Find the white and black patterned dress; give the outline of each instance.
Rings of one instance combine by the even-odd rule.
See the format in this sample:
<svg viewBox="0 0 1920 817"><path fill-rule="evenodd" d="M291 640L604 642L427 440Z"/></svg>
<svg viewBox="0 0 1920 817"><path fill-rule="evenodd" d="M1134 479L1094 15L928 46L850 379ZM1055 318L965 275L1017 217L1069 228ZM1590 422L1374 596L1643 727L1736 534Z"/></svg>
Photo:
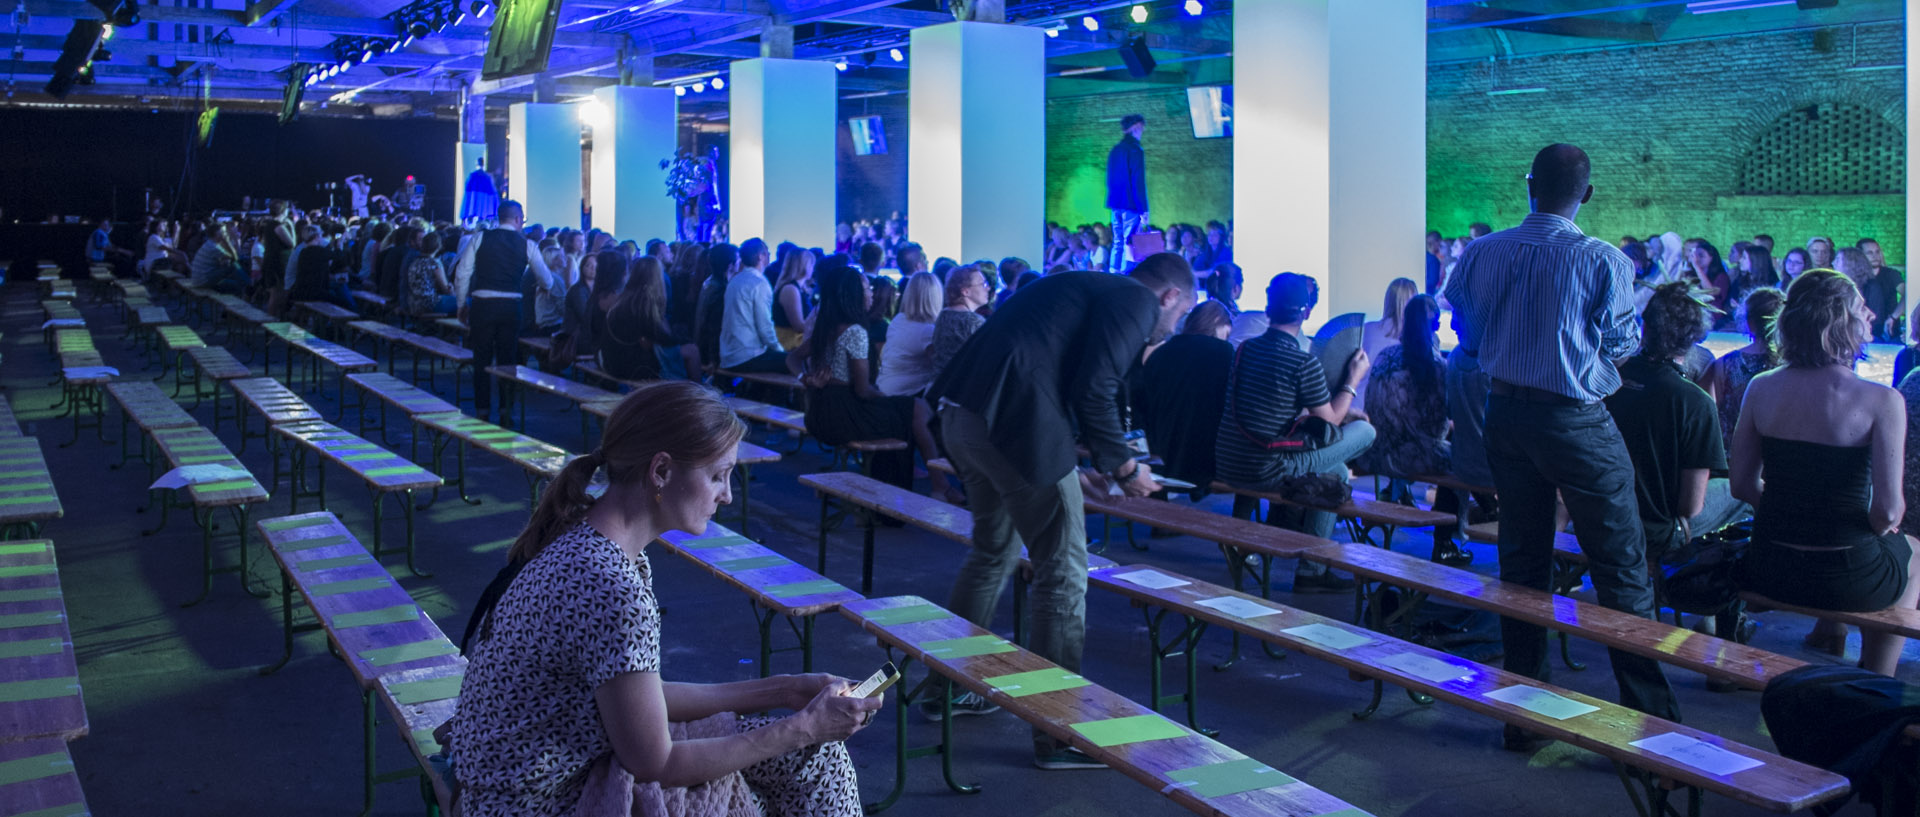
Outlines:
<svg viewBox="0 0 1920 817"><path fill-rule="evenodd" d="M462 812L473 817L499 815L558 816L574 811L591 765L613 750L593 696L598 686L625 672L660 672L660 619L645 553L629 558L619 546L583 522L555 539L513 580L473 643L453 725L451 753L462 793ZM852 765L841 743L810 747L757 764L741 772L765 813L774 815L856 815L861 813ZM748 730L773 722L771 717L741 718L739 729Z"/></svg>

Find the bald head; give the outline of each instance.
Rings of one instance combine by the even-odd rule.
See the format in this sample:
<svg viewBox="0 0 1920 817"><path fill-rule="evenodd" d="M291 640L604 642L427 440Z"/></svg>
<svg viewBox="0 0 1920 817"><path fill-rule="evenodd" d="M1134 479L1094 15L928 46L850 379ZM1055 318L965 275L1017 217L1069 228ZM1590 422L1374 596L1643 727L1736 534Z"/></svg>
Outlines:
<svg viewBox="0 0 1920 817"><path fill-rule="evenodd" d="M1575 209L1591 195L1590 180L1590 162L1586 153L1576 146L1561 143L1550 145L1539 151L1534 158L1529 176L1529 193L1538 211L1557 212Z"/></svg>

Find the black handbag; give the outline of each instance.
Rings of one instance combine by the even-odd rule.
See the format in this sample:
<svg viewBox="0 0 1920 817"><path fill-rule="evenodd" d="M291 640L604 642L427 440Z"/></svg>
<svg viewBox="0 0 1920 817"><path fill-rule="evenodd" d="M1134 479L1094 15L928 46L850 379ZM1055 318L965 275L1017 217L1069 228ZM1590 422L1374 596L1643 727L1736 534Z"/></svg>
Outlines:
<svg viewBox="0 0 1920 817"><path fill-rule="evenodd" d="M1661 557L1662 589L1667 605L1678 611L1702 615L1717 615L1738 604L1740 588L1735 577L1740 561L1744 558L1751 535L1750 523L1744 523L1695 538L1682 547Z"/></svg>

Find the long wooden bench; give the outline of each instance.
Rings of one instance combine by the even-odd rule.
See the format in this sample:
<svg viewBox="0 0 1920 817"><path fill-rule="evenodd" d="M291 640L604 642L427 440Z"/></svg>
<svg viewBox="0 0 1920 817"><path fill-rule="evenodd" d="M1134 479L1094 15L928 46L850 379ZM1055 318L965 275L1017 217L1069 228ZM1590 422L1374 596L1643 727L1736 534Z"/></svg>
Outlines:
<svg viewBox="0 0 1920 817"><path fill-rule="evenodd" d="M177 397L182 386L187 382L185 361L189 350L206 347L206 343L192 328L184 325L166 325L155 328L162 347L162 370L155 380L163 379L170 371L174 376L173 395Z"/></svg>
<svg viewBox="0 0 1920 817"><path fill-rule="evenodd" d="M769 405L736 397L726 397L726 402L736 415L745 420L762 423L772 428L784 430L803 442L808 435L804 412ZM855 459L860 460L862 474L870 474L870 456L877 453L905 451L911 447L906 441L889 438L851 441L843 445L832 447L835 469L844 469Z"/></svg>
<svg viewBox="0 0 1920 817"><path fill-rule="evenodd" d="M269 336L283 341L289 348L283 380L290 388L296 384L293 372L293 352L298 351L307 355L309 376L314 388L318 388L319 370L322 363L337 369L338 394L344 396L344 380L347 374L376 371L379 364L372 359L341 345L319 338L293 324L276 322L262 325ZM267 367L271 373L270 355Z"/></svg>
<svg viewBox="0 0 1920 817"><path fill-rule="evenodd" d="M254 506L265 504L270 494L210 430L196 426L152 429L149 433L170 468L197 466L222 466L226 474L188 483L178 489L149 489L150 505L159 504L162 516L154 528L143 532L143 536L150 536L165 528L171 509L177 506L190 511L195 522L201 529L203 581L201 595L181 606L193 606L211 593L214 573L239 572L243 589L251 593L246 520ZM240 556L238 565L216 568L212 538L217 512L224 507L235 520ZM179 502L183 493L186 501Z"/></svg>
<svg viewBox="0 0 1920 817"><path fill-rule="evenodd" d="M1784 611L1870 630L1892 633L1911 638L1920 638L1920 610L1909 608L1895 608L1866 612L1851 612L1802 607L1781 602L1755 592L1742 592L1739 597L1755 612Z"/></svg>
<svg viewBox="0 0 1920 817"><path fill-rule="evenodd" d="M0 768L6 769L13 782L0 786L0 808L5 814L23 817L86 817L90 814L79 778L66 741L46 738L13 742L0 742Z"/></svg>
<svg viewBox="0 0 1920 817"><path fill-rule="evenodd" d="M456 476L445 483L457 488L461 499L469 504L479 504L479 500L468 496L466 480L466 448L472 446L505 459L524 473L527 481L530 505L537 505L540 486L555 477L575 455L568 451L520 433L456 412L414 415L412 419L415 425L432 433L432 470L445 479L442 455L450 444L456 449Z"/></svg>
<svg viewBox="0 0 1920 817"><path fill-rule="evenodd" d="M1223 817L1234 815L1366 815L1336 797L1272 769L1120 695L1096 685L935 606L916 596L851 601L840 606L840 614L880 640L887 655L905 670L914 660L925 664L940 683L926 685L940 701L951 701L954 685L974 693L1196 814ZM896 777L893 793L867 808L870 814L893 805L904 788L908 758L940 753L947 784L958 792L978 790L955 782L952 766L955 749L949 714L943 711L942 745L911 750L907 747L905 723L914 695L903 688L895 697L894 713L897 720ZM1197 784L1225 771L1224 763L1246 770L1236 777L1255 781L1217 791Z"/></svg>
<svg viewBox="0 0 1920 817"><path fill-rule="evenodd" d="M1379 707L1381 681L1494 718L1512 726L1592 751L1614 762L1631 794L1635 780L1642 781L1652 814L1666 814L1666 800L1677 788L1708 791L1776 812L1791 813L1840 797L1849 790L1845 777L1614 704L1328 618L1187 578L1161 569L1129 566L1090 573L1089 584L1120 594L1137 603L1175 613L1186 619L1186 632L1174 641L1187 649L1189 685L1197 681L1191 649L1195 626L1218 626L1342 667L1353 675L1376 680L1373 702L1355 717L1367 717ZM1737 756L1751 767L1725 775L1640 746L1649 738L1709 746L1698 751ZM1575 704L1583 712L1566 718L1539 713L1520 704L1522 695ZM1156 666L1163 660L1156 626L1153 630ZM1165 700L1157 687L1153 692L1156 707ZM1386 552L1351 543L1340 547Z"/></svg>
<svg viewBox="0 0 1920 817"><path fill-rule="evenodd" d="M407 428L411 429L411 418L420 414L458 413L458 407L391 374L374 372L348 375L347 382L355 387L358 398L356 403L360 436L366 436L370 429L381 432L381 442L386 445L387 409L391 407L403 412L409 421ZM413 448L409 459L418 460L418 435L411 435ZM377 422L369 425L369 418L377 418ZM370 405L368 397L373 397L377 401Z"/></svg>
<svg viewBox="0 0 1920 817"><path fill-rule="evenodd" d="M376 691L380 704L388 713L419 766L424 800L432 807L431 814L453 815L454 788L434 759L446 753L435 737L436 730L454 717L458 702L457 692L464 678L465 660L457 663L386 673L376 678ZM455 693L452 697L438 697L450 689Z"/></svg>
<svg viewBox="0 0 1920 817"><path fill-rule="evenodd" d="M453 401L456 405L462 401L461 392L463 382L469 379L461 376L462 372L471 370L473 361L472 350L440 338L410 332L399 337L397 342L411 348L411 382L418 385L421 379L420 367L423 361L427 361L426 384L429 391L438 390L435 381L439 363L449 364L453 371Z"/></svg>
<svg viewBox="0 0 1920 817"><path fill-rule="evenodd" d="M1559 531L1554 533L1553 544L1554 572L1550 586L1556 593L1569 594L1580 587L1587 560L1574 534ZM1499 522L1484 522L1465 526L1461 530L1468 542L1499 545Z"/></svg>
<svg viewBox="0 0 1920 817"><path fill-rule="evenodd" d="M393 374L395 367L393 345L400 337L412 334L401 328L380 320L353 320L342 325L347 331L339 339L345 341L348 348L358 351L358 343L363 340L370 341L370 356L377 359L383 357L380 353L383 343L387 351L387 374Z"/></svg>
<svg viewBox="0 0 1920 817"><path fill-rule="evenodd" d="M140 453L143 461L151 463L150 433L156 429L199 427L200 423L154 383L142 380L108 383L105 388L108 394L120 408L120 462L108 467L116 470L130 461L128 425L131 421L140 431Z"/></svg>
<svg viewBox="0 0 1920 817"><path fill-rule="evenodd" d="M194 365L194 404L196 408L202 399L211 399L214 407L213 429L217 430L223 417L220 396L225 392L224 385L233 380L254 377L256 373L223 346L208 346L189 350L188 354Z"/></svg>
<svg viewBox="0 0 1920 817"><path fill-rule="evenodd" d="M284 653L278 662L260 670L263 675L277 671L291 659L295 631L323 629L334 653L345 663L361 690L365 754L363 813L373 806L375 784L383 777L377 773L374 748L376 723L375 699L380 679L413 670L465 666L458 649L367 549L361 545L332 513L320 512L259 520L258 529L280 567ZM458 695L458 678L416 686L392 684L388 692L401 705L450 699ZM297 590L316 620L316 625L294 626L293 592Z"/></svg>
<svg viewBox="0 0 1920 817"><path fill-rule="evenodd" d="M795 649L802 654L802 672L812 672L815 616L836 611L841 604L865 597L714 522L698 535L671 530L658 541L668 551L689 560L717 578L745 593L751 602L758 631L760 650L758 664L761 678L770 676L772 654ZM776 618L786 619L798 637L798 646L779 650L773 648L771 627Z"/></svg>
<svg viewBox="0 0 1920 817"><path fill-rule="evenodd" d="M415 551L416 539L413 494L415 490L440 488L441 477L407 459L326 422L308 421L273 426L273 432L291 443L289 513L296 513L300 498L311 496L316 497L321 508L326 509L326 466L330 464L346 471L364 484L372 496L373 555L376 559L391 552L383 547L383 508L388 495L397 494L405 522L405 552L408 569L416 576L427 577L433 575L416 567ZM311 454L315 476L309 481L306 465Z"/></svg>
<svg viewBox="0 0 1920 817"><path fill-rule="evenodd" d="M370 314L380 315L390 312L390 304L389 299L372 292L364 290L354 289L349 294L351 299L362 306L364 311Z"/></svg>
<svg viewBox="0 0 1920 817"><path fill-rule="evenodd" d="M126 322L127 328L124 336L134 347L143 351L149 361L155 360L158 352L158 335L154 330L159 326L172 324L171 316L163 306L146 306L134 310Z"/></svg>
<svg viewBox="0 0 1920 817"><path fill-rule="evenodd" d="M1238 488L1221 481L1214 481L1209 487L1212 492L1235 496L1235 515L1251 519L1256 513L1258 501L1335 513L1347 526L1352 540L1356 542L1373 542L1371 533L1378 530L1382 534L1377 546L1390 548L1394 532L1401 528L1431 528L1457 524L1457 516L1379 500L1357 491L1351 500L1337 509L1320 508L1293 500L1280 493Z"/></svg>
<svg viewBox="0 0 1920 817"><path fill-rule="evenodd" d="M255 339L259 339L260 346L264 348L267 336L264 326L277 321L274 316L236 296L215 294L207 300L219 308L217 326L225 329L228 341L236 342L249 350L249 363Z"/></svg>
<svg viewBox="0 0 1920 817"><path fill-rule="evenodd" d="M277 451L277 439L271 435L272 427L280 424L320 420L321 415L288 387L269 377L248 377L226 381L234 395L234 416L240 438L240 453L245 454L248 439L261 436ZM266 427L259 435L248 432L248 413L260 414Z"/></svg>
<svg viewBox="0 0 1920 817"><path fill-rule="evenodd" d="M621 395L521 365L496 365L487 367L487 374L504 384L510 384L509 389L515 393L527 390L537 391L560 397L572 404L579 405L600 401L618 399ZM520 428L525 429L528 395L518 394L510 399L518 404ZM589 416L581 412L581 432L583 442L589 439Z"/></svg>
<svg viewBox="0 0 1920 817"><path fill-rule="evenodd" d="M89 725L78 675L69 621L64 602L54 544L47 540L0 543L0 745L26 741L54 740L62 744L89 734ZM11 802L11 794L0 794L0 803Z"/></svg>
<svg viewBox="0 0 1920 817"><path fill-rule="evenodd" d="M20 437L24 434L12 407L11 402L4 394L0 394L0 438Z"/></svg>
<svg viewBox="0 0 1920 817"><path fill-rule="evenodd" d="M59 447L69 447L78 441L83 428L92 427L100 440L104 443L104 394L102 387L113 380L117 371L107 366L87 329L59 329L54 332L56 353L61 374L62 400L53 407L65 409L58 417L71 417L73 438Z"/></svg>
<svg viewBox="0 0 1920 817"><path fill-rule="evenodd" d="M0 438L0 539L20 538L21 533L31 537L38 536L44 521L63 517L64 510L48 469L37 436Z"/></svg>
<svg viewBox="0 0 1920 817"><path fill-rule="evenodd" d="M297 312L304 313L309 330L319 332L324 328L330 340L339 340L342 327L361 318L358 313L328 301L297 301L292 304Z"/></svg>

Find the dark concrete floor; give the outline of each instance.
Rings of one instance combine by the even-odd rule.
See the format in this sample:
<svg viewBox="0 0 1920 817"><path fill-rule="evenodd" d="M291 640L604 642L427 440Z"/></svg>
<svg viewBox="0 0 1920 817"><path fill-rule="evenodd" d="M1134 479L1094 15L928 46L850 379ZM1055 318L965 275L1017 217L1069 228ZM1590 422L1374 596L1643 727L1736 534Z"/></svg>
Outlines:
<svg viewBox="0 0 1920 817"><path fill-rule="evenodd" d="M87 431L74 446L68 420L53 418L53 366L36 330L41 316L29 289L15 284L0 301L1 383L28 432L40 436L67 513L44 531L56 544L93 732L72 747L91 805L101 815L352 814L359 812L361 757L357 689L316 632L298 637L293 662L271 677L256 673L280 654L279 603L246 596L232 574L218 577L211 599L190 609L178 605L198 593L199 532L179 513L164 532L142 536L153 515L133 512L145 499L143 468L109 469L118 452ZM1380 712L1365 722L1349 715L1367 702L1369 686L1304 655L1274 661L1256 652L1226 672L1201 671L1200 723L1220 728L1223 742L1378 815L1628 815L1633 810L1609 762L1558 743L1527 755L1500 750L1497 722L1446 705L1418 706L1390 689ZM1005 714L959 721L958 777L985 787L973 797L946 792L936 759L913 761L897 814L992 813L1054 815L1185 813L1140 786L1109 771L1043 772L1031 768L1027 726ZM443 498L420 516L420 561L435 577L415 579L392 557L389 569L455 639L528 513L522 474L488 457L469 462L478 507ZM672 555L654 554L657 590L665 611L665 672L672 681L722 681L753 676L753 622L745 598ZM780 463L754 469L752 534L786 555L811 564L818 507L794 477L825 467L829 459L812 446ZM1089 596L1085 675L1139 701L1148 697L1147 638L1143 614L1109 593ZM913 594L944 601L961 553L949 542L910 530L881 530L875 595ZM1755 693L1710 694L1697 674L1670 670L1688 724L1731 738L1769 748ZM1221 555L1213 546L1187 538L1147 540L1145 552L1117 543L1106 555L1223 582ZM821 618L816 668L859 678L883 658L872 641L835 616ZM892 784L894 720L890 708L850 743L866 797L877 800ZM575 451L582 445L576 412L547 397L533 402L532 434ZM1611 700L1616 695L1602 648L1576 640L1574 654L1592 668L1554 676L1560 685ZM121 327L107 308L85 305L98 345L124 373L142 372L141 361L117 339ZM1808 620L1778 614L1765 616L1757 645L1809 660L1822 660L1799 648ZM330 506L363 540L371 534L367 495L339 477ZM1276 600L1340 618L1352 615L1346 595L1290 595L1285 564L1276 568ZM832 535L830 577L857 583L859 542L856 530ZM380 786L375 812L392 816L423 811L416 787L409 781ZM384 769L412 763L390 725L382 722L378 750ZM255 542L254 586L277 588L273 564ZM1199 651L1209 666L1227 657L1227 637L1214 630ZM1706 806L1716 816L1763 812L1711 795ZM243 458L256 475L269 474L267 455L256 440ZM1395 548L1424 556L1431 541L1403 532ZM908 731L913 740L935 740L938 729L915 718ZM1493 548L1476 545L1476 570L1492 571ZM775 656L778 670L798 671L797 654ZM1003 601L996 630L1011 632L1010 604ZM223 565L238 558L230 537L218 552ZM284 514L287 501L277 497L259 517ZM310 399L330 413L338 403L330 393ZM394 433L392 449L405 450L405 435ZM235 429L227 423L220 434L232 446ZM400 522L390 517L386 533L400 535ZM194 413L211 423L209 406Z"/></svg>

